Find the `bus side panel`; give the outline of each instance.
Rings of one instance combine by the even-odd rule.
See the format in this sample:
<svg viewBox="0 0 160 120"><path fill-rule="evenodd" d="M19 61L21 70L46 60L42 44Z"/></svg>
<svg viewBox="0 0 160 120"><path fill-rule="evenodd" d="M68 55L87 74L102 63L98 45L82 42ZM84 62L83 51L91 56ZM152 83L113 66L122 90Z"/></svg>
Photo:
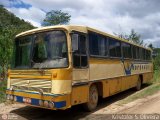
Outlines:
<svg viewBox="0 0 160 120"><path fill-rule="evenodd" d="M72 105L75 105L87 102L88 100L89 86L88 85L85 85L81 86L76 86L72 87L71 102Z"/></svg>
<svg viewBox="0 0 160 120"><path fill-rule="evenodd" d="M139 75L131 75L130 80L130 88L135 87L137 84L137 80L138 82Z"/></svg>
<svg viewBox="0 0 160 120"><path fill-rule="evenodd" d="M108 80L109 84L109 92L110 96L117 93L121 91L121 86L120 81L121 83L121 77L117 78L111 79Z"/></svg>
<svg viewBox="0 0 160 120"><path fill-rule="evenodd" d="M102 82L103 86L102 84L103 88L103 93L102 94L103 98L110 96L109 95L109 80L105 80Z"/></svg>
<svg viewBox="0 0 160 120"><path fill-rule="evenodd" d="M122 77L121 82L121 91L123 91L127 89L127 84L128 78L126 77Z"/></svg>
<svg viewBox="0 0 160 120"><path fill-rule="evenodd" d="M123 91L136 86L137 81L138 79L138 75L129 75L131 76L126 76L122 77L122 85L121 90Z"/></svg>
<svg viewBox="0 0 160 120"><path fill-rule="evenodd" d="M101 59L91 58L89 62L90 64L90 81L106 79L115 78L119 77L124 75L124 71L123 66L119 60L113 59Z"/></svg>
<svg viewBox="0 0 160 120"><path fill-rule="evenodd" d="M124 73L123 66L119 60L115 59L103 59L91 58L89 62L90 64L90 81L101 81L103 80L102 84L103 82L102 88L103 86L103 91L102 95L103 97L107 97L111 95L115 94L121 91L121 77L119 77L124 75ZM107 80L104 80L105 79Z"/></svg>

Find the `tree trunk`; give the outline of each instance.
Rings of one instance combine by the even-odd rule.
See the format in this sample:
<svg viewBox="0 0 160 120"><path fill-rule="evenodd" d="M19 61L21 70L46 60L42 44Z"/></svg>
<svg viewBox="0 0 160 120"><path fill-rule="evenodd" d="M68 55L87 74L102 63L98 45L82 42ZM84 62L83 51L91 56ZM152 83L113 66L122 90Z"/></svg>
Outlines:
<svg viewBox="0 0 160 120"><path fill-rule="evenodd" d="M1 75L3 81L4 79L5 81L6 75L6 66L4 64L2 67L2 77Z"/></svg>

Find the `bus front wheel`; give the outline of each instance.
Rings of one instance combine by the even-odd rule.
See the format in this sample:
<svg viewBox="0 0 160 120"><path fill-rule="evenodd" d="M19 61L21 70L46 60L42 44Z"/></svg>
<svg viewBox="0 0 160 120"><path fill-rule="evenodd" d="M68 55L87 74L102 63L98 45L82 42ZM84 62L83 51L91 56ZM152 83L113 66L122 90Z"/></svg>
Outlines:
<svg viewBox="0 0 160 120"><path fill-rule="evenodd" d="M89 111L89 112L94 110L95 109L96 109L98 102L98 91L96 85L91 85L90 89L89 90L89 98L88 102L84 104L84 106L85 110Z"/></svg>

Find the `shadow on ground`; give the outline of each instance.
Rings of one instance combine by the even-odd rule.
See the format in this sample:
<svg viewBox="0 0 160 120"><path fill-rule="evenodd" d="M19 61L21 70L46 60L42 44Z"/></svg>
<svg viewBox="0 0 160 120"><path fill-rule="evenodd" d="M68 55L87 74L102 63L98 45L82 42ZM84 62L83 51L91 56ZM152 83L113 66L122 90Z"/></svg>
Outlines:
<svg viewBox="0 0 160 120"><path fill-rule="evenodd" d="M135 88L134 90L133 88L128 90L112 96L104 99L100 99L98 106L96 110L92 112L85 112L81 106L80 105L74 106L71 108L66 110L62 110L54 111L46 109L32 107L28 106L11 111L11 113L14 113L26 119L33 120L65 120L70 120L85 119L85 117L89 116L94 112L98 111L98 110L108 106L109 105L114 103L120 100L124 99L129 96L135 93ZM143 89L149 85L143 85Z"/></svg>

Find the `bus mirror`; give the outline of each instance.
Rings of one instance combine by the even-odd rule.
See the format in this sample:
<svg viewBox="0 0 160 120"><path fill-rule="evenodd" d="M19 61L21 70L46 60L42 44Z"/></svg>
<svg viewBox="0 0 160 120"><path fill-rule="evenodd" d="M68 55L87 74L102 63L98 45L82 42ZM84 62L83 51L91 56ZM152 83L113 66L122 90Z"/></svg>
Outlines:
<svg viewBox="0 0 160 120"><path fill-rule="evenodd" d="M72 34L72 50L73 52L78 50L78 36L79 38L78 34Z"/></svg>

